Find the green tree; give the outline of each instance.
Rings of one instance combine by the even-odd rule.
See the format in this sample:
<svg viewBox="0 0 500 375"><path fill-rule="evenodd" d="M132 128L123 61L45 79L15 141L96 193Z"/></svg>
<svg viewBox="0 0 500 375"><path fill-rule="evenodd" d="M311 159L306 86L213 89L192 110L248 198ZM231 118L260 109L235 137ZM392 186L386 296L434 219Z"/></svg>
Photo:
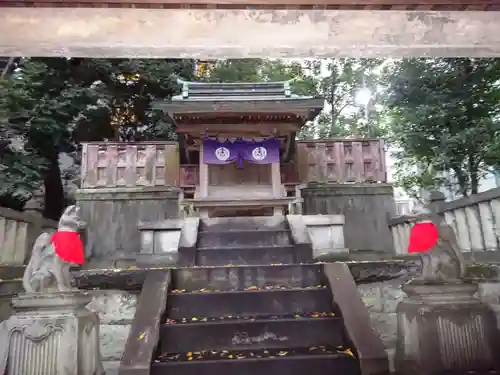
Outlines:
<svg viewBox="0 0 500 375"><path fill-rule="evenodd" d="M324 97L326 102L326 107L315 122L306 124L298 135L299 139L326 138L337 136L381 136L384 130L379 125L381 115L379 109L373 105L377 99L376 91L379 77L378 70L383 61L378 59L346 59L325 60L315 59L295 61L276 59L257 59L219 60L211 62L202 62L202 68L198 78L204 80L214 82L254 82L277 81L291 81L291 89L294 94L303 96ZM364 86L370 88L372 92L371 102L367 108L361 109L354 101L357 91ZM362 111L368 109L368 116Z"/></svg>
<svg viewBox="0 0 500 375"><path fill-rule="evenodd" d="M198 61L198 73L197 78L204 81L211 82L259 82L262 80L261 71L263 60L261 59L229 59L209 61Z"/></svg>
<svg viewBox="0 0 500 375"><path fill-rule="evenodd" d="M24 60L16 73L5 77L0 83L0 117L2 122L0 140L4 139L2 167L12 182L5 193L11 195L21 191L32 193L36 184L43 182L45 198L45 216L52 218L58 218L64 206L64 194L58 158L62 152L72 154L78 162L79 146L80 141L162 139L171 139L174 133L170 124L165 123L161 114L151 110L151 101L158 99L166 99L179 90L176 81L178 77L191 78L193 67L191 60L82 59L45 58ZM22 147L13 147L12 140L20 140Z"/></svg>
<svg viewBox="0 0 500 375"><path fill-rule="evenodd" d="M317 125L317 133L320 138L341 137L377 137L382 136L384 132L380 125L381 115L379 108L375 105L378 100L377 93L380 77L379 70L384 60L376 59L365 59L341 58L328 61L327 68L327 75L321 78L319 83L321 95L325 97L327 104L327 110L320 115ZM370 94L366 107L356 103L356 96L363 88Z"/></svg>
<svg viewBox="0 0 500 375"><path fill-rule="evenodd" d="M388 85L385 99L391 118L392 142L398 150L395 154L398 160L396 166L398 183L407 189L418 187L426 188L447 185L464 195L477 193L479 180L490 165L498 164L500 153L495 155L494 151L499 129L498 117L500 108L500 60L468 58L438 59L416 58L399 60L388 66L384 74Z"/></svg>

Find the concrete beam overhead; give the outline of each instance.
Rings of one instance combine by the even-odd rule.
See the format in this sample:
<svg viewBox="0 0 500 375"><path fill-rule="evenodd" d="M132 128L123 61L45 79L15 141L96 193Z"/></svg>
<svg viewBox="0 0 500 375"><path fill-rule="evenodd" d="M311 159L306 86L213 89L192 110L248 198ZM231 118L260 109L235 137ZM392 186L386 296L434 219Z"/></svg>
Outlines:
<svg viewBox="0 0 500 375"><path fill-rule="evenodd" d="M125 9L97 8L2 8L0 15L0 56L126 57L149 58L188 58L301 57L347 57L462 56L493 57L500 56L500 12L493 11L487 12L471 11L455 12L407 11L260 10Z"/></svg>

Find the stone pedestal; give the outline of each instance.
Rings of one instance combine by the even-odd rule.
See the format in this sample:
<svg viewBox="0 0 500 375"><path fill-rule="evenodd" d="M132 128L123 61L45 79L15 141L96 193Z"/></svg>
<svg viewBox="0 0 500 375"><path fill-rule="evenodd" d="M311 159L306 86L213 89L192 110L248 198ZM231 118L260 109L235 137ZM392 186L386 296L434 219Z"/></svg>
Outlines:
<svg viewBox="0 0 500 375"><path fill-rule="evenodd" d="M102 375L102 365L100 360L99 337L99 320L97 315L84 307L93 299L83 291L72 292L34 293L21 295L12 301L15 313L11 318L0 325L0 374L11 375Z"/></svg>
<svg viewBox="0 0 500 375"><path fill-rule="evenodd" d="M478 288L476 284L456 283L434 285L413 282L402 287L407 296L398 306L397 311L398 316L397 341L395 364L397 373L407 375L434 375L441 374L445 371L456 372L488 369L496 365L498 334L495 316L489 307L478 300L475 296Z"/></svg>
<svg viewBox="0 0 500 375"><path fill-rule="evenodd" d="M345 256L349 254L349 250L345 248L343 227L344 229L345 219L343 215L287 215L287 221L295 244L307 244L312 247L313 257L316 261L329 261L339 256Z"/></svg>

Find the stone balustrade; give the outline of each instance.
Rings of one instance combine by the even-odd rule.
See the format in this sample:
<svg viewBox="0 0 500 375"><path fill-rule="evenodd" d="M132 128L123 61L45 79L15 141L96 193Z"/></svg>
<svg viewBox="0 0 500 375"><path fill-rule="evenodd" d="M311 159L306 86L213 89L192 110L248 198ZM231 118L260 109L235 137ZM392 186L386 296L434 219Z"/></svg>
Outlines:
<svg viewBox="0 0 500 375"><path fill-rule="evenodd" d="M444 217L447 223L453 227L457 236L458 243L463 252L469 253L475 261L491 261L500 256L500 187L485 192L445 203L442 198L435 197L431 202L436 212ZM415 221L415 217L401 216L390 220L389 225L391 229L396 254L403 254L407 252L410 230Z"/></svg>
<svg viewBox="0 0 500 375"><path fill-rule="evenodd" d="M25 261L29 258L32 247L35 240L43 231L50 230L55 230L57 227L57 222L43 218L40 214L34 211L26 212L20 212L6 208L0 207L0 265L23 265Z"/></svg>

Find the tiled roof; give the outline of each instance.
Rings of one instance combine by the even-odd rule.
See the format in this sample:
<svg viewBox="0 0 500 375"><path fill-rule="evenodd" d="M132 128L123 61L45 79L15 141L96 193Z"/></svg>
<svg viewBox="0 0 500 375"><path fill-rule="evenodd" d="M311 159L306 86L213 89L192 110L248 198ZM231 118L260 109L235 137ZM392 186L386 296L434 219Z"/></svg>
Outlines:
<svg viewBox="0 0 500 375"><path fill-rule="evenodd" d="M185 100L202 101L206 100L208 101L227 100L231 101L260 100L276 100L299 99L304 99L306 98L291 94L290 81L278 82L246 83L221 83L193 82L178 80L178 83L182 85L182 94L172 97L172 101L187 101Z"/></svg>

